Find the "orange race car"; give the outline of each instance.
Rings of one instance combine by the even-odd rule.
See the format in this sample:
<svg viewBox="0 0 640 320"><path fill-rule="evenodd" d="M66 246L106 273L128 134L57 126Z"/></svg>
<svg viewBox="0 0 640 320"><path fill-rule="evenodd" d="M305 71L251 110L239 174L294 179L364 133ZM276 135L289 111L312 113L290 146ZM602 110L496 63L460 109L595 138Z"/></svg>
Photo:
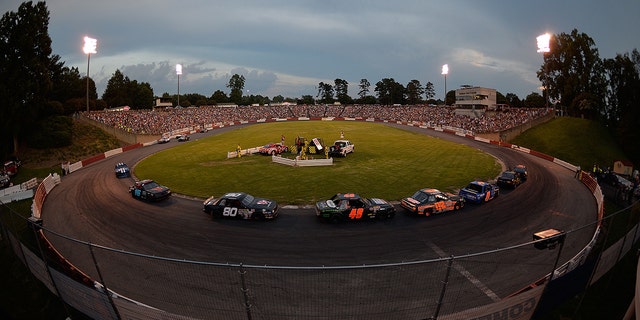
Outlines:
<svg viewBox="0 0 640 320"><path fill-rule="evenodd" d="M464 206L464 198L457 195L442 192L437 189L429 188L425 188L415 192L412 196L402 199L401 206L406 210L415 214L420 215L429 216L433 214L437 214L449 211L458 210Z"/></svg>

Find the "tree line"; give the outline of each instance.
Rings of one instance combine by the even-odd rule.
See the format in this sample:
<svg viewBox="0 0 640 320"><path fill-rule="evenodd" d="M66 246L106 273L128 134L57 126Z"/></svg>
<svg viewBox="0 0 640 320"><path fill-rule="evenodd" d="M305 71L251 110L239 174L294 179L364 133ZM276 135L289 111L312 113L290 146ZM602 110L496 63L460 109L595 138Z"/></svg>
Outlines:
<svg viewBox="0 0 640 320"><path fill-rule="evenodd" d="M16 12L6 12L0 20L0 129L2 143L1 156L19 152L20 145L27 144L32 147L52 147L71 144L71 136L69 115L82 110L101 110L108 107L152 108L155 95L150 83L130 79L117 69L109 80L104 94L98 99L94 80L81 75L77 67L67 67L60 57L52 52L51 39L48 33L49 13L45 3L28 1L21 4ZM562 109L569 116L587 118L600 121L611 130L627 153L636 161L640 160L640 146L636 147L640 132L637 128L640 123L640 53L635 49L630 53L618 54L615 58L601 59L594 41L589 36L574 29L570 32L553 35L550 42L550 52L544 54L544 62L536 73L544 87L543 95L533 92L522 100L513 93L497 94L497 103L504 103L516 107L524 106L539 107L547 105ZM455 90L447 91L445 101L434 100L435 93L432 82L423 83L414 79L404 85L391 78L384 78L372 85L367 79L360 79L355 100L348 92L349 84L345 79L336 79L332 82L319 82L315 96L310 94L292 98L279 95L270 98L259 95L243 95L246 80L243 75L233 74L226 86L230 91L216 90L209 97L195 93L180 95L180 104L184 106L229 103L244 105L292 102L307 104L321 103L362 104L454 104ZM172 98L177 106L177 96L164 93L161 97Z"/></svg>

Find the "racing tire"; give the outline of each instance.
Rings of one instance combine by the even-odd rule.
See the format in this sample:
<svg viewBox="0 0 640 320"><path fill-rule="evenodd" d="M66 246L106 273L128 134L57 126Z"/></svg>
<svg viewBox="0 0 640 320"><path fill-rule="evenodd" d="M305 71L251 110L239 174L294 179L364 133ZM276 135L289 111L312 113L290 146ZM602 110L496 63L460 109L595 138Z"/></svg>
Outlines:
<svg viewBox="0 0 640 320"><path fill-rule="evenodd" d="M431 216L432 212L433 211L429 209L425 209L424 212L425 217L427 217Z"/></svg>
<svg viewBox="0 0 640 320"><path fill-rule="evenodd" d="M462 208L462 204L458 203L457 202L454 206L454 210L457 211L461 209Z"/></svg>
<svg viewBox="0 0 640 320"><path fill-rule="evenodd" d="M213 212L211 213L212 219L219 219L223 217L223 216L222 212Z"/></svg>
<svg viewBox="0 0 640 320"><path fill-rule="evenodd" d="M339 223L342 219L336 214L332 215L329 219L329 221L332 225L333 224Z"/></svg>
<svg viewBox="0 0 640 320"><path fill-rule="evenodd" d="M261 213L254 213L252 217L254 220L261 221L265 220L265 218L263 214Z"/></svg>

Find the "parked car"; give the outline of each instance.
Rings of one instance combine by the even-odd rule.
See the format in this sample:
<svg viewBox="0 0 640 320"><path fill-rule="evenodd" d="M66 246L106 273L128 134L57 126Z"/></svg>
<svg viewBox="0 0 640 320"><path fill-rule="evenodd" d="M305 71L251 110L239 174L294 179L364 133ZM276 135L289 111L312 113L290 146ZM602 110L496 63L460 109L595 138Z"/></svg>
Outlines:
<svg viewBox="0 0 640 320"><path fill-rule="evenodd" d="M480 203L487 202L493 199L499 195L500 190L498 186L494 184L488 182L476 180L469 183L466 187L462 188L459 192L459 196L463 197L467 201L475 203Z"/></svg>
<svg viewBox="0 0 640 320"><path fill-rule="evenodd" d="M407 211L419 215L429 216L450 211L456 211L460 209L464 206L464 198L454 194L441 192L440 190L432 188L424 188L417 191L411 196L401 200L401 206Z"/></svg>
<svg viewBox="0 0 640 320"><path fill-rule="evenodd" d="M124 163L120 162L115 165L115 174L117 178L122 178L131 177L131 175L130 168Z"/></svg>
<svg viewBox="0 0 640 320"><path fill-rule="evenodd" d="M150 201L160 201L169 198L171 195L171 191L167 186L163 186L152 180L148 179L145 180L137 181L129 190L133 198Z"/></svg>
<svg viewBox="0 0 640 320"><path fill-rule="evenodd" d="M521 180L519 175L513 171L505 171L498 177L497 181L497 185L500 187L515 188L520 185L522 181Z"/></svg>
<svg viewBox="0 0 640 320"><path fill-rule="evenodd" d="M224 194L219 198L211 197L205 200L203 204L203 211L208 214L212 214L212 218L225 218L248 219L262 220L266 219L270 220L276 218L279 213L279 207L276 201L263 198L258 198L244 192L233 192Z"/></svg>
<svg viewBox="0 0 640 320"><path fill-rule="evenodd" d="M270 143L263 146L258 149L258 152L263 155L278 155L284 153L289 152L289 150L287 146L281 143Z"/></svg>
<svg viewBox="0 0 640 320"><path fill-rule="evenodd" d="M345 157L350 153L354 152L354 144L349 140L338 140L336 141L335 141L333 146L329 147L329 156L334 157Z"/></svg>
<svg viewBox="0 0 640 320"><path fill-rule="evenodd" d="M10 184L10 177L6 174L0 172L0 188L4 188L9 186Z"/></svg>
<svg viewBox="0 0 640 320"><path fill-rule="evenodd" d="M396 211L393 205L385 200L377 198L364 198L354 193L339 193L327 200L323 200L316 203L316 214L318 218L326 220L333 223L343 221L367 220L374 219L388 219L394 217Z"/></svg>

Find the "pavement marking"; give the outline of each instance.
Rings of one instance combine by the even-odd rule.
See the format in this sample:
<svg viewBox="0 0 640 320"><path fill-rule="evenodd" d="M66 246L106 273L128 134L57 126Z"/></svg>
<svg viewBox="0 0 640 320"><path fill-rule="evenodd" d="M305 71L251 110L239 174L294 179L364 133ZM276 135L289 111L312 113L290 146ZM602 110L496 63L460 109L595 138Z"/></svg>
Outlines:
<svg viewBox="0 0 640 320"><path fill-rule="evenodd" d="M501 298L468 271L464 267L458 263L454 260L452 267L471 282L475 286L491 299L495 302L501 301ZM448 255L433 242L428 242L428 244L436 253L442 257L446 257Z"/></svg>

